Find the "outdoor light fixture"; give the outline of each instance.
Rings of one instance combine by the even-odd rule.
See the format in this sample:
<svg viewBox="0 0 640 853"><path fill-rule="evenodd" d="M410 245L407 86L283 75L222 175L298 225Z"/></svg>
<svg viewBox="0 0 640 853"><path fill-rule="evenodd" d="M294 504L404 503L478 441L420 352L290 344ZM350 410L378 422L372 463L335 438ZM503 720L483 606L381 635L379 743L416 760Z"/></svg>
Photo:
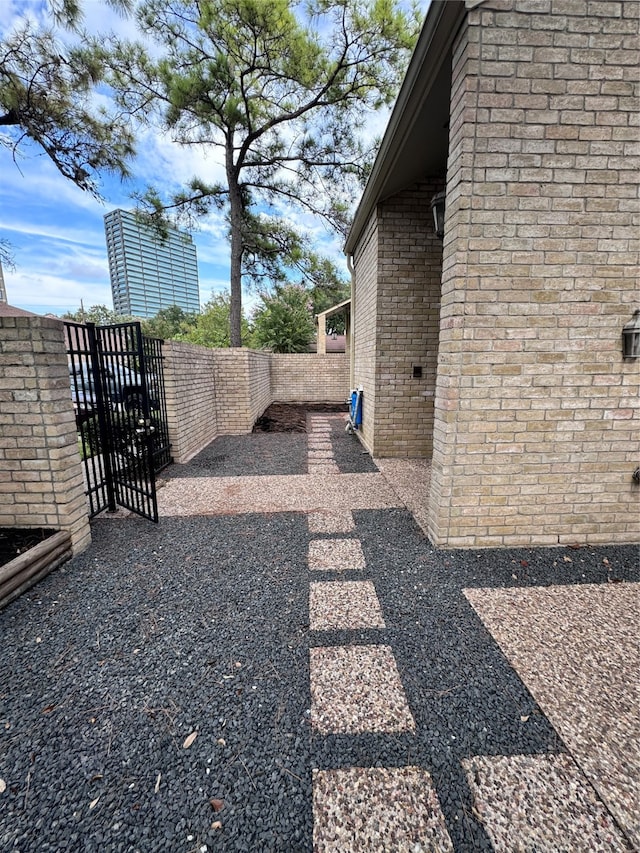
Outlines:
<svg viewBox="0 0 640 853"><path fill-rule="evenodd" d="M622 328L622 347L624 359L635 359L640 358L640 309L636 309L631 320Z"/></svg>
<svg viewBox="0 0 640 853"><path fill-rule="evenodd" d="M439 239L443 239L444 235L445 202L446 198L446 192L442 191L434 196L431 201L431 208L434 219L434 226L436 235Z"/></svg>

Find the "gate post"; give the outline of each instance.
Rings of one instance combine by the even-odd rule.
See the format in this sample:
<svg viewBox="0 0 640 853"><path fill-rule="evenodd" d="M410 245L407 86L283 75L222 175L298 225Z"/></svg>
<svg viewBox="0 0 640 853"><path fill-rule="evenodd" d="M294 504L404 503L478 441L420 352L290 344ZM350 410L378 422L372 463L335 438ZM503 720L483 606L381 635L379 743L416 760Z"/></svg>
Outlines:
<svg viewBox="0 0 640 853"><path fill-rule="evenodd" d="M94 387L103 461L105 477L105 482L107 497L107 510L114 513L117 508L112 462L112 451L106 417L106 396L104 391L101 360L99 354L99 344L95 329L95 323L87 322L86 324L92 371L94 380Z"/></svg>

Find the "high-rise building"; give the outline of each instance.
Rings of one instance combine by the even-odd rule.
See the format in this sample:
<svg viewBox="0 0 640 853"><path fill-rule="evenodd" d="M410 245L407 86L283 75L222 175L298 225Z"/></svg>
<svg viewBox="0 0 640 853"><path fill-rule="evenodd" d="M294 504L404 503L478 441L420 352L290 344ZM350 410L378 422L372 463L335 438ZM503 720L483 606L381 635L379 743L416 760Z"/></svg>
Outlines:
<svg viewBox="0 0 640 853"><path fill-rule="evenodd" d="M142 317L151 317L161 309L175 305L187 312L200 312L196 247L189 234L170 228L165 240L152 228L140 222L133 213L118 209L104 216L107 248L114 309L117 313Z"/></svg>

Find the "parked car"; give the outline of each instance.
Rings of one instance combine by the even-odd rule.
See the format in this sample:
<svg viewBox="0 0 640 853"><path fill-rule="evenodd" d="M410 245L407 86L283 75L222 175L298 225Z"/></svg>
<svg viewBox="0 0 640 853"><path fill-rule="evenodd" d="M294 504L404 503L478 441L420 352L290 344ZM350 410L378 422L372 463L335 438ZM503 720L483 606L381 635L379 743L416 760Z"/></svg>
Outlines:
<svg viewBox="0 0 640 853"><path fill-rule="evenodd" d="M104 386L107 404L114 408L122 407L127 413L142 410L144 398L141 376L135 371L122 364L114 364L106 367L104 374L105 380ZM97 404L93 371L85 361L78 365L69 365L71 393L77 418L83 419L95 411ZM152 409L158 408L158 402L150 398L148 406Z"/></svg>

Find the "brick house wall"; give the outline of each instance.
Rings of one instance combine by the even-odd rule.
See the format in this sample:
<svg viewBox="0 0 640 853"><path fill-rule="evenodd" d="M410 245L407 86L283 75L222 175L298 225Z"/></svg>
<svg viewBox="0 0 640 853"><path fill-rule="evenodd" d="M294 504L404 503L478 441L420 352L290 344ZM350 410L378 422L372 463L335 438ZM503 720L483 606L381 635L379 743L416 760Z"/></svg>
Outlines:
<svg viewBox="0 0 640 853"><path fill-rule="evenodd" d="M430 453L433 441L433 418L438 342L442 243L434 234L430 204L432 197L443 189L442 181L422 183L381 203L378 210L378 287L377 314L379 326L376 351L376 402L374 428L376 455L388 457L422 456Z"/></svg>
<svg viewBox="0 0 640 853"><path fill-rule="evenodd" d="M637 464L639 372L637 362L625 363L621 355L621 328L631 317L638 299L638 184L640 175L638 117L638 3L571 0L488 0L470 11L454 51L447 198L429 534L436 545L455 546L630 542L638 540L637 492L630 475Z"/></svg>
<svg viewBox="0 0 640 853"><path fill-rule="evenodd" d="M376 368L376 348L378 328L377 286L378 266L378 224L376 218L372 218L354 257L355 279L355 291L352 298L352 307L353 385L363 387L363 418L361 434L362 441L372 454L377 454L375 423L377 375Z"/></svg>
<svg viewBox="0 0 640 853"><path fill-rule="evenodd" d="M79 553L91 543L82 469L78 452L75 418L69 387L69 377L62 322L42 317L0 317L0 527L47 527L70 532L73 553Z"/></svg>

